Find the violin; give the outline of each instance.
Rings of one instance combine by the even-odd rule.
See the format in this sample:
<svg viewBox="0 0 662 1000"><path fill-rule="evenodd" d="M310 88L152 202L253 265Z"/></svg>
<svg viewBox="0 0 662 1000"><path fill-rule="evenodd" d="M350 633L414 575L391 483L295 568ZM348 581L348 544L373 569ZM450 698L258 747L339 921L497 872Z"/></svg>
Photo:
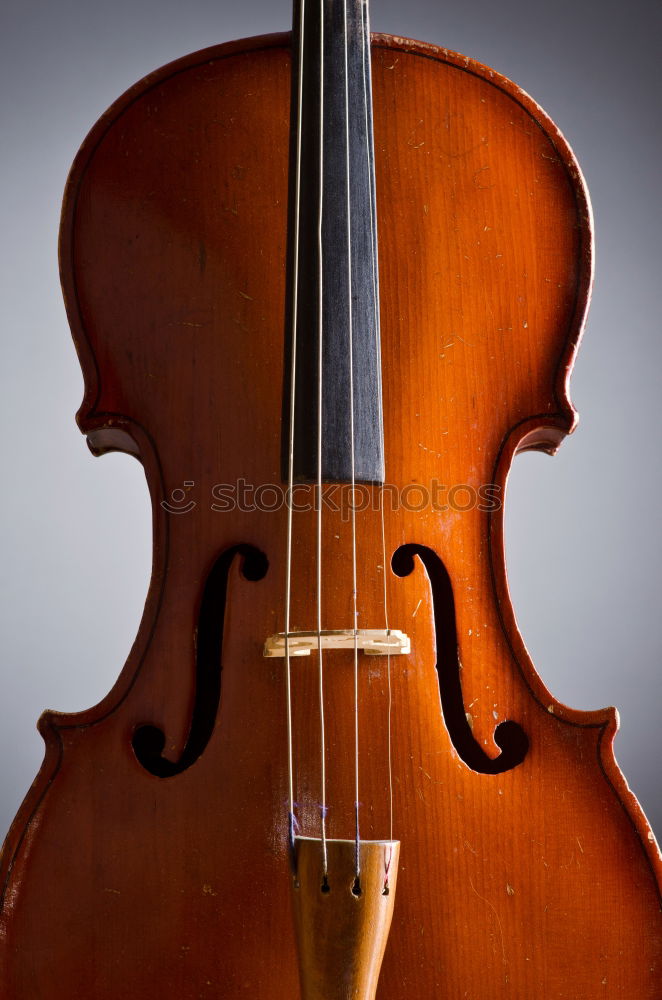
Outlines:
<svg viewBox="0 0 662 1000"><path fill-rule="evenodd" d="M515 453L533 449L553 453L576 423L567 384L587 311L592 271L591 217L587 192L574 156L556 126L518 87L485 66L434 46L370 32L363 0L297 1L292 32L219 45L171 63L137 83L100 118L75 158L64 198L60 252L65 303L86 386L77 420L94 455L121 450L142 462L153 502L154 564L144 615L132 651L112 691L88 712L42 715L45 761L11 828L2 855L2 987L10 999L83 997L347 1000L422 998L659 997L661 865L652 834L612 755L616 711L575 712L555 700L536 673L514 621L504 565L503 508L507 475Z"/></svg>

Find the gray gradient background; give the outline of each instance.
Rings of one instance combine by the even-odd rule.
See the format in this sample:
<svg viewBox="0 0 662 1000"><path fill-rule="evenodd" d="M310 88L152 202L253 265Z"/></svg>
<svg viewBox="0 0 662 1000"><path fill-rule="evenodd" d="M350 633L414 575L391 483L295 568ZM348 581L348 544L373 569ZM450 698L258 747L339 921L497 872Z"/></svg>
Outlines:
<svg viewBox="0 0 662 1000"><path fill-rule="evenodd" d="M645 0L624 4L608 0L445 0L371 0L373 29L426 39L471 56L509 76L540 102L570 140L587 179L596 215L597 277L590 320L573 378L572 395L581 415L580 428L553 460L539 454L518 457L510 482L507 507L508 564L517 619L541 676L556 697L576 708L618 705L623 725L616 741L617 758L655 828L662 829L659 783L662 638L659 426L660 422L659 242L660 236L658 83L660 8ZM64 314L56 269L56 238L62 190L70 163L90 126L119 94L147 72L190 51L237 37L289 28L290 0L134 0L103 3L86 0L15 0L3 3L1 45L2 142L1 439L4 485L1 493L0 836L7 827L42 760L42 744L34 723L45 706L66 711L88 708L108 692L124 661L139 623L150 569L150 509L141 466L126 455L92 459L72 419L82 397L82 380Z"/></svg>

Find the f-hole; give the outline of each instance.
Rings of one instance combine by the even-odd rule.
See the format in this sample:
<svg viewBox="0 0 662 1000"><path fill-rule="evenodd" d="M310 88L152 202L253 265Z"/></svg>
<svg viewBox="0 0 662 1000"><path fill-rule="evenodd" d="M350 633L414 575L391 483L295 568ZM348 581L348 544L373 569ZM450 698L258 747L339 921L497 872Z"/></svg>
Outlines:
<svg viewBox="0 0 662 1000"><path fill-rule="evenodd" d="M206 748L213 732L220 704L223 636L228 577L235 557L241 556L240 572L246 580L257 581L265 577L268 567L268 560L262 552L249 544L241 544L224 551L216 561L206 580L200 606L197 637L194 704L187 741L179 760L175 762L163 756L166 739L163 730L153 725L143 725L135 730L132 741L133 749L140 764L153 775L164 778L172 777L183 772L198 760Z"/></svg>
<svg viewBox="0 0 662 1000"><path fill-rule="evenodd" d="M404 577L410 575L415 567L415 556L419 557L427 572L432 593L437 654L437 669L443 718L454 747L461 758L472 770L485 774L499 774L512 769L521 763L527 754L529 743L527 736L519 724L513 721L504 721L497 726L493 737L502 752L495 758L489 757L474 738L466 716L460 677L460 665L454 599L450 577L440 557L430 547L414 544L406 544L397 549L392 558L392 567L397 576Z"/></svg>

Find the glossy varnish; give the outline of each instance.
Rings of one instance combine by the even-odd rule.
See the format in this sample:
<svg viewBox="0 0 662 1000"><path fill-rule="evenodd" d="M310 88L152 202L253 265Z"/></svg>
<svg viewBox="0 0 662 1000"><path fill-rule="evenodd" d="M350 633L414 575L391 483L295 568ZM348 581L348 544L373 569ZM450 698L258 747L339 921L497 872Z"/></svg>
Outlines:
<svg viewBox="0 0 662 1000"><path fill-rule="evenodd" d="M3 854L2 995L17 1000L196 998L290 1000L298 995L287 837L287 791L283 661L262 658L263 641L284 628L285 510L220 510L218 484L280 484L290 87L288 35L208 49L157 72L130 91L97 124L76 160L67 190L62 237L62 284L87 387L78 420L95 453L118 449L137 455L145 468L154 508L154 569L142 625L126 665L104 702L83 714L43 716L46 760L9 834ZM590 219L584 188L572 155L548 117L512 84L476 63L429 46L378 36L373 41L374 109L379 235L386 478L409 502L385 513L386 562L377 511L357 513L360 627L383 628L383 573L387 578L390 625L411 636L412 654L391 659L394 836L402 842L396 906L377 996L381 1000L658 998L662 939L657 854L652 835L612 756L615 711L575 712L556 702L534 671L514 622L503 565L502 510L471 500L487 484L503 489L514 452L529 447L553 452L575 421L566 385L587 304L590 279ZM362 836L389 838L387 660L361 658ZM337 652L327 666L328 833L341 839L353 836L352 655ZM293 664L296 803L303 834L319 835L316 663L311 656ZM340 512L325 512L323 619L326 628L351 628L350 525ZM292 625L315 628L315 514L296 513ZM415 509L437 482L439 510ZM224 585L205 586L212 571Z"/></svg>

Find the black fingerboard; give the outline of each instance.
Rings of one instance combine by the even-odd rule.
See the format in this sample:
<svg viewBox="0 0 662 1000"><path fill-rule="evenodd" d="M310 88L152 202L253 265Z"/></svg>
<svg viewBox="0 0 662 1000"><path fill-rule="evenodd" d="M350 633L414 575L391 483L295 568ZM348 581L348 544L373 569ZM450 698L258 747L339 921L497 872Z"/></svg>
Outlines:
<svg viewBox="0 0 662 1000"><path fill-rule="evenodd" d="M293 351L295 377L292 474L296 481L317 481L319 473L319 442L321 437L321 478L327 482L382 483L384 475L377 243L370 51L367 4L361 0L296 0L294 17L292 92L285 377L283 407L283 476L287 481L290 471Z"/></svg>

